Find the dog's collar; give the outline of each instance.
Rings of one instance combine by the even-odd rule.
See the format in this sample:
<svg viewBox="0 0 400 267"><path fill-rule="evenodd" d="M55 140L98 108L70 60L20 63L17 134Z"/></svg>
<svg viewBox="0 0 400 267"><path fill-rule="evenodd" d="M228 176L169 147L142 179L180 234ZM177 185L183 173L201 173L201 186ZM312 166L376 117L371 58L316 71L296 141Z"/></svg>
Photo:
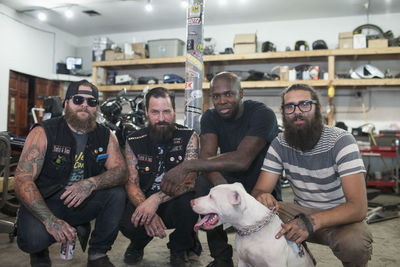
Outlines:
<svg viewBox="0 0 400 267"><path fill-rule="evenodd" d="M237 234L240 236L246 236L259 231L260 230L267 224L272 221L273 217L278 213L275 212L269 212L265 218L257 222L253 225L243 227L239 229L237 229Z"/></svg>

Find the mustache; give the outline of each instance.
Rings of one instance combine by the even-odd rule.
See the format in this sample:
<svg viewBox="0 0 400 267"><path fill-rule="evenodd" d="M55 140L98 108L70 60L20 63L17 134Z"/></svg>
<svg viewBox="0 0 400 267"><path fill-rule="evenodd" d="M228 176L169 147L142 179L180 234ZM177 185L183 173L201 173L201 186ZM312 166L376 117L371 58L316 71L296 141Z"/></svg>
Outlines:
<svg viewBox="0 0 400 267"><path fill-rule="evenodd" d="M154 125L162 125L167 126L170 124L166 122L159 122Z"/></svg>
<svg viewBox="0 0 400 267"><path fill-rule="evenodd" d="M293 120L297 120L298 119L303 120L304 119L302 114L298 113L295 113L294 116Z"/></svg>

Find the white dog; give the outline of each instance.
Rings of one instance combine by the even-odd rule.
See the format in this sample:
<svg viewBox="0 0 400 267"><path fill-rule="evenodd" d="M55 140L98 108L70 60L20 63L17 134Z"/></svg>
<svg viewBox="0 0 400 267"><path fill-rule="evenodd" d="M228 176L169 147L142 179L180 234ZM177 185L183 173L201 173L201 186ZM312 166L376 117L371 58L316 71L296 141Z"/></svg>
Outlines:
<svg viewBox="0 0 400 267"><path fill-rule="evenodd" d="M275 267L310 266L314 266L313 262L307 251L298 247L296 243L287 240L283 237L276 239L275 236L281 229L282 222L276 213L267 208L246 192L242 184L238 183L232 184L225 184L214 187L207 196L197 198L191 201L191 205L194 211L199 214L206 216L193 227L196 232L199 228L208 229L212 229L224 223L229 223L238 231L236 237L236 248L239 261L238 262L239 267L251 266L254 267L264 267L271 266Z"/></svg>

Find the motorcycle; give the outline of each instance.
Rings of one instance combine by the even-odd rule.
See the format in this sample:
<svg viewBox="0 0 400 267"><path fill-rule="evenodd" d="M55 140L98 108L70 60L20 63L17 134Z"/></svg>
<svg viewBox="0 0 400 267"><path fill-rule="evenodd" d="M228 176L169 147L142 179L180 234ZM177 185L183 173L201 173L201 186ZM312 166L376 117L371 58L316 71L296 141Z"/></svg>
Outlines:
<svg viewBox="0 0 400 267"><path fill-rule="evenodd" d="M127 97L127 93L125 87L114 97L108 98L105 102L100 105L100 113L98 118L98 122L101 123L107 127L116 135L122 152L124 152L126 138L129 134L142 128L145 126L145 115L144 92L132 98Z"/></svg>

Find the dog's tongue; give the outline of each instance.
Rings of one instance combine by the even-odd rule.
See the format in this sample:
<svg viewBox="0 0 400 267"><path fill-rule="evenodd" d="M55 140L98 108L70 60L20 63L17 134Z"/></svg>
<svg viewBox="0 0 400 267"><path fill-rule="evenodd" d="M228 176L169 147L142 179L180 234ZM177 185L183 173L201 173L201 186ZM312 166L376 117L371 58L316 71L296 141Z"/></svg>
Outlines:
<svg viewBox="0 0 400 267"><path fill-rule="evenodd" d="M202 225L206 223L212 215L213 214L208 214L204 216L199 222L194 225L194 231L197 232L202 226Z"/></svg>

